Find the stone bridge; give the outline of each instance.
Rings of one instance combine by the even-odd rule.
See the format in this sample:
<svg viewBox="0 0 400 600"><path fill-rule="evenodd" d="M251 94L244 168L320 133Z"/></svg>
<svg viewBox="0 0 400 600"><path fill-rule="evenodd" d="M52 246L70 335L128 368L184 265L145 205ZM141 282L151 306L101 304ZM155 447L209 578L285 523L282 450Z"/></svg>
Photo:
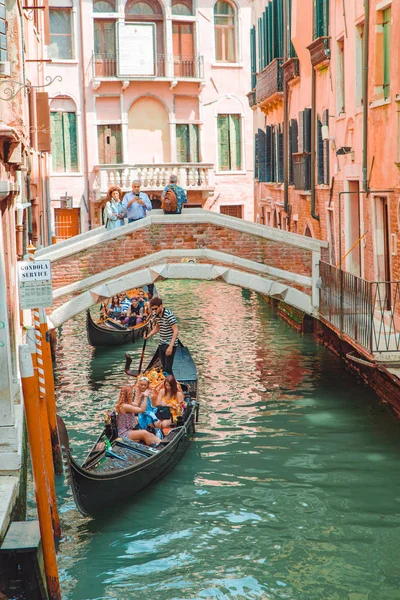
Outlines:
<svg viewBox="0 0 400 600"><path fill-rule="evenodd" d="M54 304L48 315L50 328L55 328L81 311L90 307L104 297L110 297L124 290L170 278L220 280L276 298L306 313L317 316L319 299L316 284L319 277L319 264L321 253L328 246L325 242L201 209L186 209L182 215L165 215L159 210L152 211L146 218L109 232L101 227L36 252L35 258L49 258L52 264Z"/></svg>

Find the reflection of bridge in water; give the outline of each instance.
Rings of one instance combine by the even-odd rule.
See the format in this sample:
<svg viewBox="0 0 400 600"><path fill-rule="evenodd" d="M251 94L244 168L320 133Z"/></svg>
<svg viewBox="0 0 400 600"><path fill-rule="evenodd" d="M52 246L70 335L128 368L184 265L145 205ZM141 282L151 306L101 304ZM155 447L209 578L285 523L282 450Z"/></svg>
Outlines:
<svg viewBox="0 0 400 600"><path fill-rule="evenodd" d="M103 297L110 297L122 291L168 278L220 280L276 298L308 314L318 316L319 293L316 285L319 275L320 252L328 246L325 242L200 209L188 209L181 215L167 215L155 210L142 220L108 232L101 227L37 252L35 257L51 259L55 307L49 316L50 326L56 327L83 310L89 308Z"/></svg>

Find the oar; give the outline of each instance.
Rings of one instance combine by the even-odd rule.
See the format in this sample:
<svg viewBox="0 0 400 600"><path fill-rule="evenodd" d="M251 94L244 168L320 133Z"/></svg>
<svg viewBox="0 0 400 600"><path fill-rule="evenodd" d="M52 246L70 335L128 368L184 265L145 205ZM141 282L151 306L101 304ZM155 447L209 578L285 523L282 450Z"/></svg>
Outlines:
<svg viewBox="0 0 400 600"><path fill-rule="evenodd" d="M132 361L132 358L127 354L125 355L126 359L125 368L125 373L130 376L134 376L135 377L141 373L144 357L147 340L147 338L144 338L144 341L141 354L138 370L132 370L130 369L130 365ZM145 334L147 333L147 329L146 327Z"/></svg>

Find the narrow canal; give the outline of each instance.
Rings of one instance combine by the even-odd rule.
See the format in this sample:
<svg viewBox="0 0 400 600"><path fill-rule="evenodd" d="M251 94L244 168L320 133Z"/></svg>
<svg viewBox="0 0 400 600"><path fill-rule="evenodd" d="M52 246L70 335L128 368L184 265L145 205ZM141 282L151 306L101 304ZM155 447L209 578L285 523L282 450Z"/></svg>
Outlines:
<svg viewBox="0 0 400 600"><path fill-rule="evenodd" d="M339 360L308 336L301 337L273 313L258 295L219 283L186 281L161 283L159 293L178 316L184 342L190 347L200 374L201 412L198 434L181 463L167 478L132 502L127 497L124 509L109 507L109 519L98 524L79 515L68 487L61 478L57 487L63 531L59 563L64 600L128 600L140 598L163 600L202 599L399 600L400 510L400 424L387 407L379 403L375 395L344 370ZM126 347L97 352L87 345L83 314L65 325L58 342L56 379L59 411L69 426L75 456L83 457L100 425L103 411L114 405L120 385L126 380L122 367ZM137 362L141 348L134 347L131 352Z"/></svg>

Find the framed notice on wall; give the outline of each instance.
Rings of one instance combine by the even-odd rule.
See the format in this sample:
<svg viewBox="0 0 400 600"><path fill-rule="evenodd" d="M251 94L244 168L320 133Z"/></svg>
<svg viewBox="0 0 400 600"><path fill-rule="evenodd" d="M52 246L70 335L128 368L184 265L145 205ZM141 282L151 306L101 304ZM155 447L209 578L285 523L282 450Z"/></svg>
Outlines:
<svg viewBox="0 0 400 600"><path fill-rule="evenodd" d="M155 23L134 23L118 22L118 77L155 76Z"/></svg>

